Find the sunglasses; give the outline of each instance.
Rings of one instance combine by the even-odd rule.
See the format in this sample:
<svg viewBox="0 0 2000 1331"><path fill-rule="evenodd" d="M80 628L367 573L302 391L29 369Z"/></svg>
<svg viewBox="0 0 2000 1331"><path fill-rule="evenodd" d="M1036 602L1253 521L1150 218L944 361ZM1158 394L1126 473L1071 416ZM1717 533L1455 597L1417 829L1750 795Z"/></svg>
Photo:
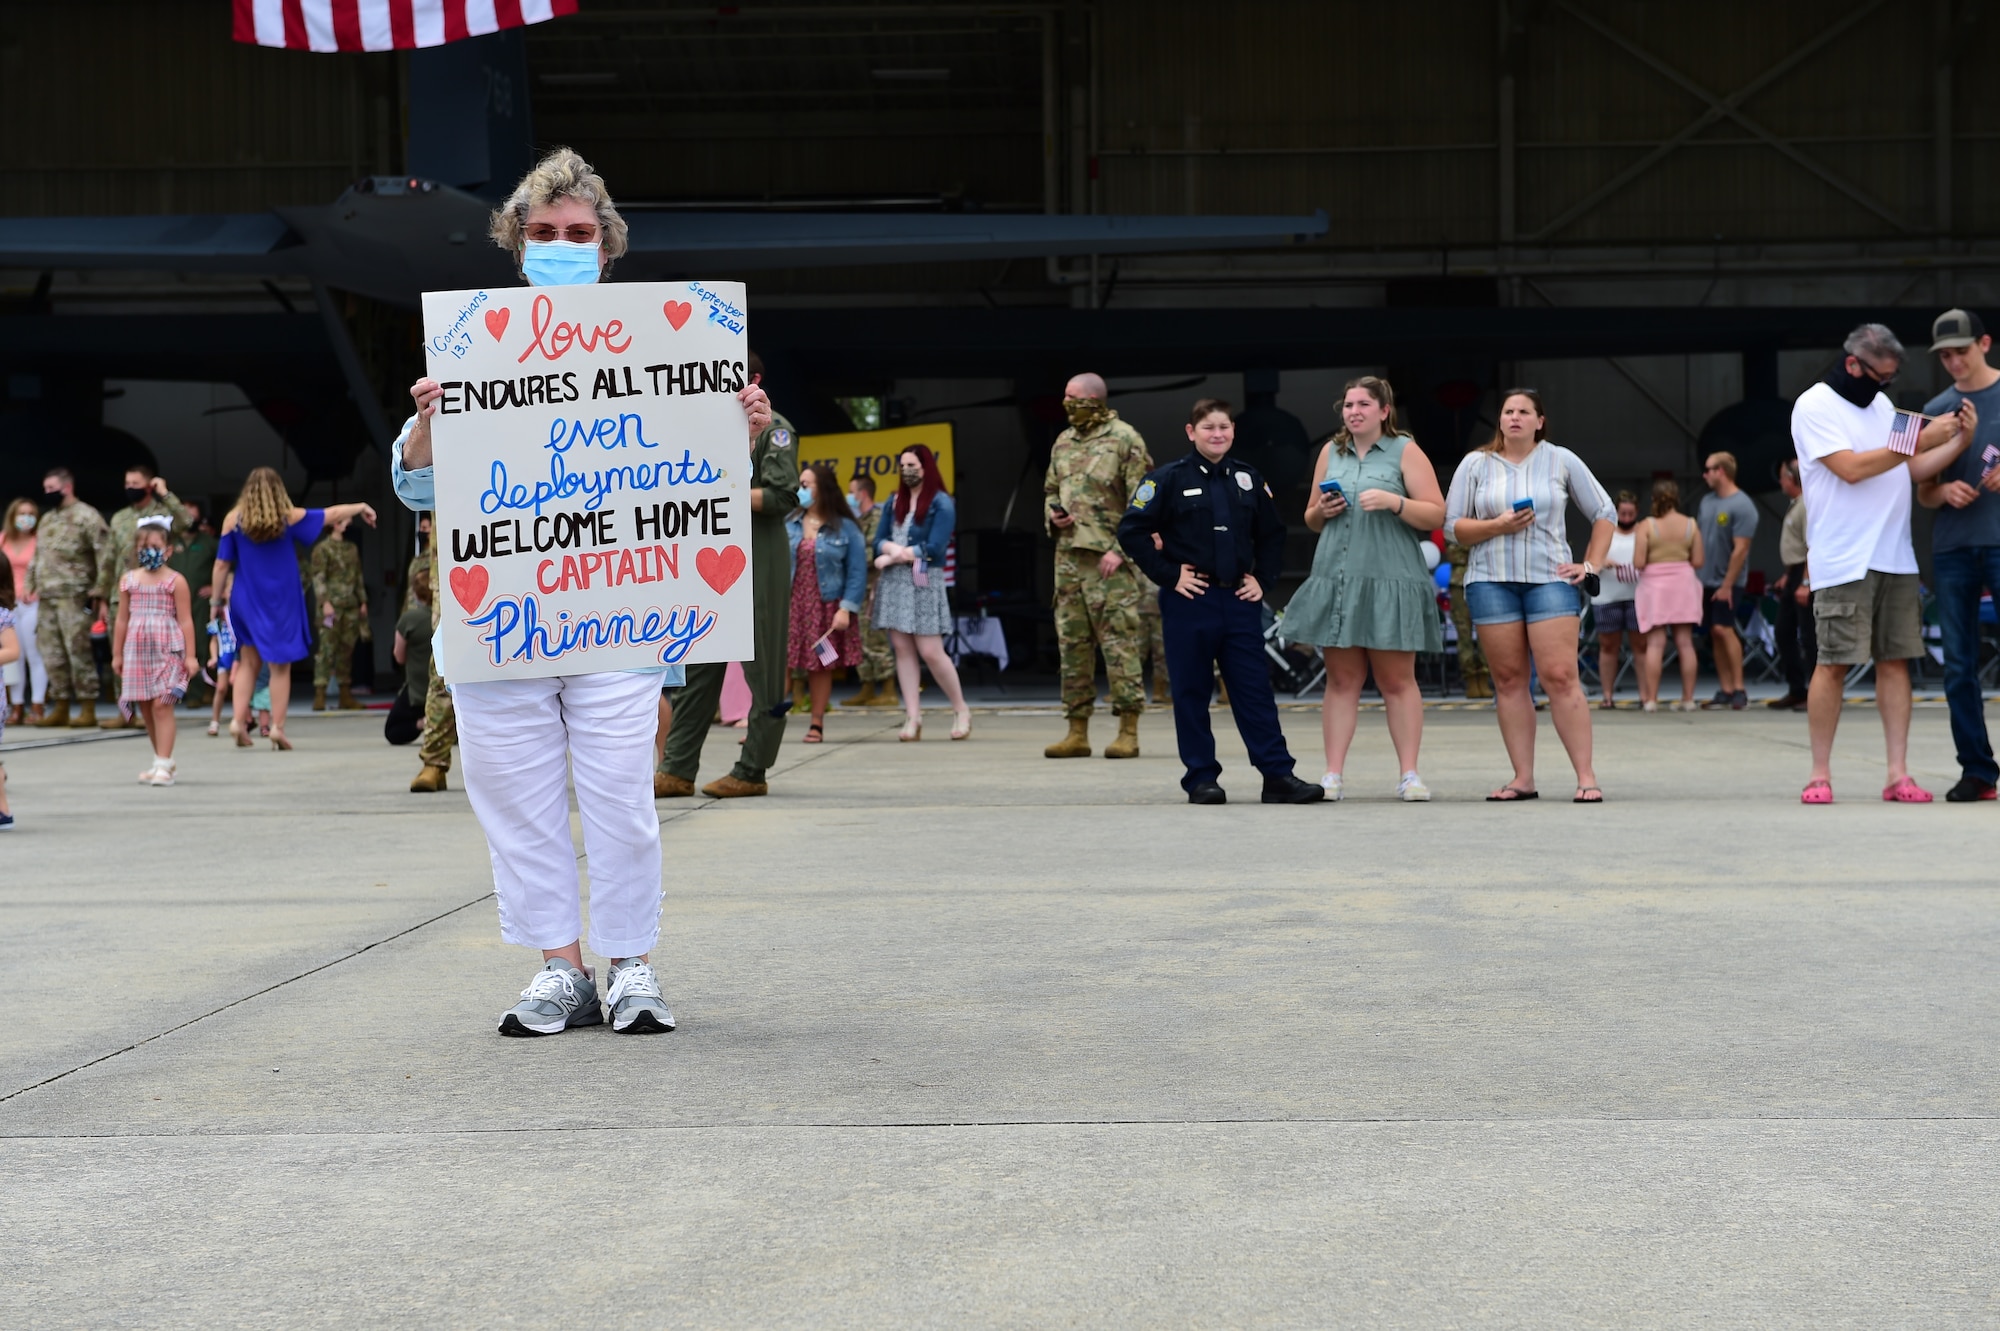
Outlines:
<svg viewBox="0 0 2000 1331"><path fill-rule="evenodd" d="M540 243L550 243L560 238L573 243L584 244L596 243L599 235L599 227L594 224L574 224L559 229L551 224L532 224L524 227L524 234L530 240Z"/></svg>

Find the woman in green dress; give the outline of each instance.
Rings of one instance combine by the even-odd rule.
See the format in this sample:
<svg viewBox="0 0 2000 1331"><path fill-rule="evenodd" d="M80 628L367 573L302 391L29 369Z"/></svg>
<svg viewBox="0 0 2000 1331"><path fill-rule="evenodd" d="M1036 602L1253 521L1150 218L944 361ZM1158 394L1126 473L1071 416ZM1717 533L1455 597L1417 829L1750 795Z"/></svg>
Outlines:
<svg viewBox="0 0 2000 1331"><path fill-rule="evenodd" d="M1322 448L1314 474L1318 481L1303 517L1320 536L1311 572L1289 603L1282 627L1287 640L1321 649L1327 670L1323 712L1327 800L1342 799L1344 764L1357 727L1360 694L1372 668L1401 772L1397 797L1411 803L1432 797L1417 771L1423 720L1422 698L1415 676L1415 653L1443 650L1435 585L1420 551L1420 542L1443 521L1445 505L1433 467L1414 439L1398 428L1391 386L1381 378L1369 376L1348 382L1342 404L1343 428Z"/></svg>

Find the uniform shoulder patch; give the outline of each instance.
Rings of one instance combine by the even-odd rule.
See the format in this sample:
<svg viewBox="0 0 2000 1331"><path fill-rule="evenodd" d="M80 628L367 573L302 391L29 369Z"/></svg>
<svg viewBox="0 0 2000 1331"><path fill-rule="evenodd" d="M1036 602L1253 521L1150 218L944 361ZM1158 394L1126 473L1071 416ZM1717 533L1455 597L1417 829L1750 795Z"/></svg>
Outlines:
<svg viewBox="0 0 2000 1331"><path fill-rule="evenodd" d="M1235 478L1239 488L1247 492L1253 488L1254 483L1252 477L1246 472L1237 472Z"/></svg>
<svg viewBox="0 0 2000 1331"><path fill-rule="evenodd" d="M792 433L788 430L781 427L772 431L771 440L773 445L778 448L789 447L792 442Z"/></svg>
<svg viewBox="0 0 2000 1331"><path fill-rule="evenodd" d="M1131 505L1134 509L1143 509L1154 497L1157 492L1155 482L1147 478L1139 487L1132 498Z"/></svg>

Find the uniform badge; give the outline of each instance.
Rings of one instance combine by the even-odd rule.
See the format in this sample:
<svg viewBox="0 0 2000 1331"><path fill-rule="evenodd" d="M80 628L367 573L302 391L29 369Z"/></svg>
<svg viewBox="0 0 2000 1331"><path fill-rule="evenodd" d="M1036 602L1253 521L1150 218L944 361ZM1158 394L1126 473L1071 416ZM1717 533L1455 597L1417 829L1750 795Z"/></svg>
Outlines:
<svg viewBox="0 0 2000 1331"><path fill-rule="evenodd" d="M1250 475L1246 472L1239 472L1234 475L1239 488L1247 492L1253 488L1253 481Z"/></svg>
<svg viewBox="0 0 2000 1331"><path fill-rule="evenodd" d="M788 430L780 428L772 432L771 440L773 445L778 448L784 448L789 447L792 441L792 436Z"/></svg>
<svg viewBox="0 0 2000 1331"><path fill-rule="evenodd" d="M1144 481L1135 493L1133 497L1131 506L1135 509L1142 509L1149 503L1156 493L1156 487L1153 481L1149 479Z"/></svg>

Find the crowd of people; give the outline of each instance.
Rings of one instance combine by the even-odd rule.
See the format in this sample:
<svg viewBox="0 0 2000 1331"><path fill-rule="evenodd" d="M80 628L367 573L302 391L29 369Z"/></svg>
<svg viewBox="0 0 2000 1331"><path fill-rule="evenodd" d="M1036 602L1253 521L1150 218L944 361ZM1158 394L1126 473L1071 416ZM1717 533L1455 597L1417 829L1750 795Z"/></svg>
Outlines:
<svg viewBox="0 0 2000 1331"><path fill-rule="evenodd" d="M1608 494L1580 453L1553 441L1542 395L1526 386L1502 393L1493 435L1459 462L1446 487L1377 375L1346 384L1339 429L1318 452L1303 521L1318 537L1310 572L1283 613L1284 639L1317 651L1325 667L1322 779L1300 780L1280 724L1267 656L1266 595L1282 573L1286 525L1266 479L1235 455L1231 406L1205 397L1189 411L1186 455L1159 466L1095 374L1072 377L1045 481L1044 527L1055 544L1055 617L1067 733L1044 751L1050 759L1088 757L1100 654L1119 728L1104 757L1137 757L1145 662L1166 675L1187 802L1226 804L1210 718L1218 681L1269 804L1341 801L1366 682L1380 690L1403 802L1432 799L1419 765L1425 718L1415 662L1445 647L1437 585L1446 563L1468 694L1491 691L1510 776L1484 798L1501 804L1536 800L1537 685L1574 774L1573 803L1602 803L1577 643L1587 600L1598 636L1601 706L1612 703L1623 651L1636 656L1642 709L1655 712L1668 637L1681 660L1681 711L1695 708L1695 632L1705 632L1720 684L1708 707L1739 711L1748 705L1739 614L1758 517L1728 452L1705 459L1706 493L1690 517L1672 480L1655 482L1645 518L1634 493ZM662 906L660 824L651 799L688 796L731 675L723 662L447 684L431 647L441 614L431 427L441 388L427 377L411 387L414 410L391 449L391 485L424 532L391 649L405 676L384 727L392 742L422 742L415 791L445 790L454 745L489 848L504 940L541 951L543 965L498 1025L505 1035L543 1035L608 1020L617 1033L670 1031L675 1023L650 962ZM346 528L377 520L368 504L296 507L275 470L257 469L214 533L148 469L136 468L111 522L77 499L67 471L50 471L43 505L9 504L0 550L0 666L29 666L9 720L47 726L99 725L91 632L108 617L117 699L153 741L147 784L174 785L175 707L201 676L203 646L219 683L210 733L227 694L237 746L259 725L283 751L291 666L317 654L315 706L353 704L345 668L367 605ZM1911 659L1924 652L1910 499L1936 508L1937 597L1960 780L1949 800L1993 799L1996 771L1977 680L1980 595L2000 580L2000 427L2000 375L1977 317L1955 310L1938 318L1932 348L1954 382L1911 427L1887 397L1907 354L1884 326L1856 328L1839 363L1796 402L1781 551L1779 646L1791 689L1773 705L1807 709L1813 755L1803 803L1831 803L1830 753L1849 669L1872 661L1889 762L1885 801L1930 802L1907 770ZM952 706L952 740L968 739L973 722L944 640L953 629L944 576L957 510L929 448L902 451L892 495L800 461L793 427L772 408L755 355L740 402L749 461L753 658L741 664L748 725L731 772L701 788L711 798L763 796L794 703L807 711L804 744L824 742L835 670L858 671L857 707L902 707L901 741L920 742L925 669ZM623 254L626 230L602 179L572 151L541 160L493 215L491 235L530 285L595 283ZM574 781L591 868L591 920L586 938L566 790ZM1569 543L1570 508L1590 527L1582 559ZM602 1002L583 944L610 961ZM205 568L174 563L192 549L208 556ZM0 827L11 825L0 771Z"/></svg>

